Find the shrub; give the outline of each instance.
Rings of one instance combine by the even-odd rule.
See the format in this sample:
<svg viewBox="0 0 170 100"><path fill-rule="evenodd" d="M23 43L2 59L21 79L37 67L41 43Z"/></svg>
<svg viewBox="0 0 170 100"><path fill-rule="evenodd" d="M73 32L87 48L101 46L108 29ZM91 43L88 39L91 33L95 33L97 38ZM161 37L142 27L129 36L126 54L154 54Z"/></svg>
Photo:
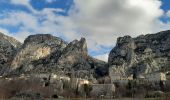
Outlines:
<svg viewBox="0 0 170 100"><path fill-rule="evenodd" d="M31 95L38 94L44 98L48 98L51 97L52 93L53 95L53 89L49 87L43 87L43 86L39 79L31 79L27 80L23 79L16 79L18 78L10 80L2 79L0 81L0 100L3 99L7 99L18 96L20 97L22 94L22 97L26 95L28 96Z"/></svg>

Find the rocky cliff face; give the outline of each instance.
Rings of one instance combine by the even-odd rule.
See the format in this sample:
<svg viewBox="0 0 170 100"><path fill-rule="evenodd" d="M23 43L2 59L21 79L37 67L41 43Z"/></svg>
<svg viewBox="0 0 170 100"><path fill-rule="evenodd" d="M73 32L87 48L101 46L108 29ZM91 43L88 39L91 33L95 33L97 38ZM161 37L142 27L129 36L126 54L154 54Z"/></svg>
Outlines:
<svg viewBox="0 0 170 100"><path fill-rule="evenodd" d="M22 44L11 38L4 35L0 37L1 38L0 42L2 50L1 56L1 75L11 75L30 74L34 74L47 73L45 74L53 73L65 75L75 77L83 77L81 78L90 77L98 77L99 75L100 74L95 72L101 71L100 76L108 74L106 73L108 68L103 67L107 64L104 62L93 58L88 55L87 46L87 44L85 38L81 38L80 40L75 40L69 43L68 44L61 39L57 37L47 34L38 34L36 35L32 35L26 38L26 39L23 44ZM9 67L5 67L3 66L8 66ZM102 70L101 67L103 68Z"/></svg>
<svg viewBox="0 0 170 100"><path fill-rule="evenodd" d="M10 71L12 71L16 69L21 68L25 70L23 71L29 71L33 69L31 68L35 67L32 65L32 61L36 61L37 60L42 59L48 56L52 53L55 52L60 53L65 48L67 44L65 42L58 38L48 34L40 34L36 35L32 35L27 38L26 39L20 49L17 53L12 62L11 66Z"/></svg>
<svg viewBox="0 0 170 100"><path fill-rule="evenodd" d="M93 58L89 56L88 57L87 48L86 40L83 38L78 41L79 40L75 40L71 42L61 51L60 52L56 51L55 51L48 56L42 59L37 60L33 61L30 63L28 64L30 65L32 69L30 70L26 70L21 67L19 68L20 72L33 73L56 73L62 75L66 75L68 76L85 78L86 76L89 77L90 77L90 75L94 76L94 77L99 75L95 73L95 70L101 66L103 66L107 63L98 60L98 62ZM28 68L28 67L29 66L25 67Z"/></svg>
<svg viewBox="0 0 170 100"><path fill-rule="evenodd" d="M13 58L17 52L19 47L21 46L21 43L13 38L5 35L1 33L0 34L0 74L3 74L5 70L6 71L8 68L6 67L9 67Z"/></svg>
<svg viewBox="0 0 170 100"><path fill-rule="evenodd" d="M141 74L149 73L155 71L160 71L169 70L170 60L170 31L163 31L165 32L160 32L156 34L141 35L141 36L134 38L127 36L121 37L117 39L117 45L110 51L109 57L108 64L102 61L93 58L88 55L86 39L82 38L79 40L75 40L69 43L64 42L63 40L57 37L47 34L42 34L32 35L27 38L26 39L23 44L19 43L18 41L10 37L0 34L0 75L13 74L19 75L24 73L28 74L51 73L61 74L66 75L72 77L80 77L84 78L89 77L93 78L94 77L98 78L103 76L108 75L108 69L114 70L111 72L119 73L126 76L133 74L137 76Z"/></svg>
<svg viewBox="0 0 170 100"><path fill-rule="evenodd" d="M86 40L83 38L82 37L80 41L76 40L75 40L68 44L68 45L64 50L60 58L59 58L57 63L58 67L60 67L62 69L70 71L71 71L73 67L74 70L77 70L90 69L90 65L87 62L88 56L87 51L87 47Z"/></svg>
<svg viewBox="0 0 170 100"><path fill-rule="evenodd" d="M113 48L110 53L108 63L109 63L109 67L112 67L112 70L117 73L127 76L131 74L133 74L136 76L140 75L141 74L150 73L155 71L166 70L169 68L170 64L170 31L163 31L165 32L161 32L154 34L142 35L138 37L134 38L130 37L131 36L126 36L118 38L117 41L116 47Z"/></svg>

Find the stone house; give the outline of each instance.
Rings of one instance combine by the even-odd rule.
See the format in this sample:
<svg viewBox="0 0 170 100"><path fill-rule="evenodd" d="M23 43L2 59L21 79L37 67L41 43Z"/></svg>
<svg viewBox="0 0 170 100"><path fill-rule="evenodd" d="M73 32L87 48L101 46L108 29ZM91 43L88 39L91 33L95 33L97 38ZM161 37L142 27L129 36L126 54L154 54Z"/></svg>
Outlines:
<svg viewBox="0 0 170 100"><path fill-rule="evenodd" d="M79 89L82 85L86 84L90 84L90 81L86 80L88 79L76 78L71 78L70 81L70 87L73 89Z"/></svg>
<svg viewBox="0 0 170 100"><path fill-rule="evenodd" d="M91 96L96 97L102 97L100 96L108 97L112 98L114 96L115 90L115 85L113 84L92 84L92 91L90 92Z"/></svg>
<svg viewBox="0 0 170 100"><path fill-rule="evenodd" d="M155 82L166 81L166 73L158 72L154 72L156 73L151 73L144 75L146 80L148 80L150 82Z"/></svg>
<svg viewBox="0 0 170 100"><path fill-rule="evenodd" d="M111 83L116 83L114 82L123 83L125 84L128 83L129 80L133 80L133 75L131 75L127 77L124 76L117 72L114 72L112 69L111 67L109 70L109 75L111 79Z"/></svg>

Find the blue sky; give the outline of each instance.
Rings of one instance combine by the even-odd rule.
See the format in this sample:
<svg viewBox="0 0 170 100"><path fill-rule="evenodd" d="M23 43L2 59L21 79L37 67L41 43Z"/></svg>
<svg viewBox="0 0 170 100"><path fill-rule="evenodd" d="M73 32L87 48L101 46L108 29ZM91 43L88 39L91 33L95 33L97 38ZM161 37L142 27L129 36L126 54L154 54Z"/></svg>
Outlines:
<svg viewBox="0 0 170 100"><path fill-rule="evenodd" d="M115 46L117 37L123 36L125 35L129 35L133 37L143 34L153 33L165 30L169 30L170 24L170 1L168 0L108 0L0 0L0 31L6 34L14 37L22 42L28 35L40 33L44 34L49 33L55 36L60 37L69 42L75 39L79 39L84 36L87 40L89 50L89 54L97 58L107 61L108 54L111 49Z"/></svg>
<svg viewBox="0 0 170 100"><path fill-rule="evenodd" d="M162 2L162 6L160 7L166 11L168 11L170 8L170 4L169 0L161 0Z"/></svg>

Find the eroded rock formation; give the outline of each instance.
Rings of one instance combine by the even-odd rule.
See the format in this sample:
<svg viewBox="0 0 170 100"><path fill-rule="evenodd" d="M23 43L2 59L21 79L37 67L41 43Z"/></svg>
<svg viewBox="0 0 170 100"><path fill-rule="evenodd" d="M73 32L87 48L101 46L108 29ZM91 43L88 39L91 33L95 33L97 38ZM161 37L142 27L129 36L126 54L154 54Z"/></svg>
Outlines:
<svg viewBox="0 0 170 100"><path fill-rule="evenodd" d="M0 34L0 75L6 75L10 74L11 75L16 74L14 75L27 74L36 74L45 73L47 74L54 73L71 77L86 78L91 78L91 79L103 77L108 75L108 69L112 68L113 72L123 74L121 75L128 76L132 74L136 76L141 74L152 73L150 72L158 71L169 70L170 60L170 31L158 32L160 33L154 34L142 35L135 38L128 36L121 37L117 39L117 43L115 47L110 51L108 63L95 59L88 55L87 45L85 37L79 40L75 40L69 43L67 43L61 39L57 37L47 34L42 34L32 35L26 38L23 44L12 38L2 34Z"/></svg>
<svg viewBox="0 0 170 100"><path fill-rule="evenodd" d="M18 50L18 49L21 45L21 43L13 38L5 35L1 33L0 34L0 74L3 74L6 70L7 72L8 68L10 65L14 56L15 56Z"/></svg>
<svg viewBox="0 0 170 100"><path fill-rule="evenodd" d="M151 73L152 72L157 71L166 70L169 68L170 64L170 55L169 57L170 49L170 31L163 31L165 32L161 32L154 34L142 35L135 38L129 37L131 36L126 36L118 38L117 41L116 47L114 47L111 51L109 55L109 61L108 59L109 66L110 68L111 66L115 73L121 73L122 75L127 76L131 74L133 74L137 76L141 74Z"/></svg>
<svg viewBox="0 0 170 100"><path fill-rule="evenodd" d="M51 53L56 52L60 53L65 48L67 44L62 40L61 39L48 34L38 34L36 35L32 35L27 38L26 39L21 47L14 58L11 65L10 70L11 71L18 69L24 69L21 71L28 71L32 70L34 66L32 64L33 61L38 61L36 60L42 59L48 57Z"/></svg>
<svg viewBox="0 0 170 100"><path fill-rule="evenodd" d="M81 38L80 40L75 40L69 43L67 43L61 39L57 37L47 34L39 34L35 35L32 35L26 38L23 44L12 42L10 42L15 40L5 40L7 36L3 35L5 37L2 43L0 44L5 44L4 47L0 47L8 49L2 53L1 61L3 64L4 60L8 65L8 67L1 67L2 73L6 73L3 75L12 75L31 74L42 74L47 73L45 74L55 73L61 75L66 75L70 77L87 78L92 78L100 76L103 76L107 74L107 68L105 68L106 63L102 61L93 58L88 55L87 45L86 40L85 38ZM102 71L101 72L97 73L98 71ZM9 58L10 60L7 59ZM102 66L102 70L101 69Z"/></svg>

